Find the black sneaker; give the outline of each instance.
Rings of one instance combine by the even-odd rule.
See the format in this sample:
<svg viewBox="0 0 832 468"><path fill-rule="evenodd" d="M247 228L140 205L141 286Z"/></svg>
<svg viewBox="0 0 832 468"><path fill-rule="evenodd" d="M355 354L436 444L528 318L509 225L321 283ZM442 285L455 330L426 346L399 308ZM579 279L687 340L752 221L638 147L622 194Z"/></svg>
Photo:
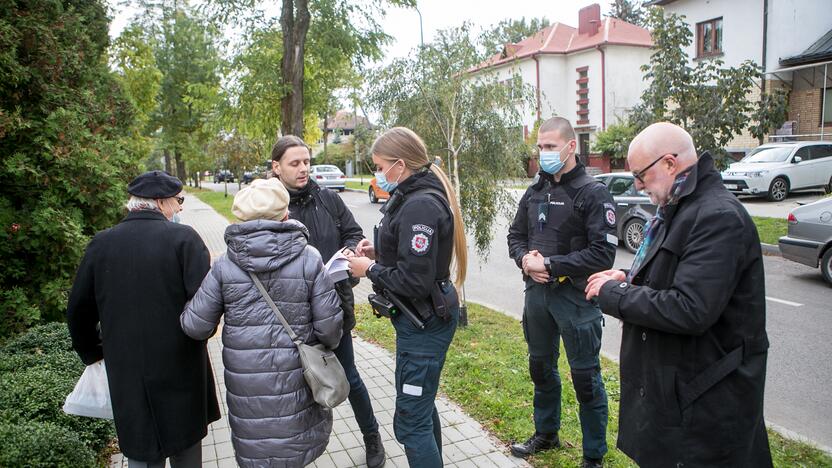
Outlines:
<svg viewBox="0 0 832 468"><path fill-rule="evenodd" d="M581 467L582 468L603 468L603 458L598 459L583 457L583 461Z"/></svg>
<svg viewBox="0 0 832 468"><path fill-rule="evenodd" d="M516 457L525 458L539 452L560 447L560 443L557 433L551 434L545 434L536 432L524 443L516 443L511 445L510 448L511 454Z"/></svg>
<svg viewBox="0 0 832 468"><path fill-rule="evenodd" d="M363 435L366 451L366 463L369 468L382 468L386 463L385 450L378 432Z"/></svg>

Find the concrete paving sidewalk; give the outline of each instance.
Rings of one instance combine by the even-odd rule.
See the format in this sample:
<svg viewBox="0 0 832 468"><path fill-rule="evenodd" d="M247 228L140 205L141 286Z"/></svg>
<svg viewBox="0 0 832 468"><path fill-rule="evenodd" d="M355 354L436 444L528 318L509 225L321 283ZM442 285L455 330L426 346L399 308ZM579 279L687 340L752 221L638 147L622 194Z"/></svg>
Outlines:
<svg viewBox="0 0 832 468"><path fill-rule="evenodd" d="M507 455L507 448L452 402L440 395L436 403L442 423L444 463L448 467L529 467L525 461ZM360 339L353 334L356 363L370 394L388 459L387 467L408 467L403 448L395 439L392 426L395 401L395 356L380 347ZM219 332L208 343L210 357L216 379L222 417L210 426L207 437L203 441L203 466L212 468L237 467L231 442L225 397L224 369L221 356L222 344ZM321 468L365 467L363 440L348 400L333 411L333 431L326 452L310 466ZM223 235L228 222L208 205L188 194L181 214L182 222L194 227L204 240L214 260L226 251ZM365 302L370 289L370 283L365 279L355 289L356 302ZM127 467L127 460L121 453L112 457L110 467Z"/></svg>

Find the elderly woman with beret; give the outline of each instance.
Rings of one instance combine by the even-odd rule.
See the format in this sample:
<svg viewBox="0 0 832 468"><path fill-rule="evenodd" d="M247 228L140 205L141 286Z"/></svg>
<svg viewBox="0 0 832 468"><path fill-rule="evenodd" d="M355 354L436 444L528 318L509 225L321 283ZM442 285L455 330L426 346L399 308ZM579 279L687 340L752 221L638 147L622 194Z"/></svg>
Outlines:
<svg viewBox="0 0 832 468"><path fill-rule="evenodd" d="M181 315L181 325L186 334L196 339L204 339L212 335L224 314L222 333L229 420L237 463L244 467L284 467L306 466L322 454L328 442L332 426L332 415L330 410L316 404L306 382L295 345L251 279L250 272L257 276L296 334L307 344L322 343L330 348L337 347L341 337L343 316L333 284L326 273L319 252L307 243L308 232L301 222L288 219L289 194L281 182L273 178L254 181L235 196L232 211L242 222L228 227L225 234L228 253L217 261L192 300Z"/></svg>

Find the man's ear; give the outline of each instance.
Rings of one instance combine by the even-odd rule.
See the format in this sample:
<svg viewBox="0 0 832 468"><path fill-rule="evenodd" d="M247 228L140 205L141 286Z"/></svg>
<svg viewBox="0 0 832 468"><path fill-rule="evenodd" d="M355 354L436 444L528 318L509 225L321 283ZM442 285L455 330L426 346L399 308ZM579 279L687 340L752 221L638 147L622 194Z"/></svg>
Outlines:
<svg viewBox="0 0 832 468"><path fill-rule="evenodd" d="M279 162L273 160L272 163L272 171L274 175L279 175L278 169L279 165Z"/></svg>

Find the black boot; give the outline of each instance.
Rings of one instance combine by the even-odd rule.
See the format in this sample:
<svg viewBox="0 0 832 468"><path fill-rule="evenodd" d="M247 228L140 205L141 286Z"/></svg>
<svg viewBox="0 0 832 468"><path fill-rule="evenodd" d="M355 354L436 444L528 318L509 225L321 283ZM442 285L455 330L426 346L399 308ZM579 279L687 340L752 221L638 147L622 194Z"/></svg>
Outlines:
<svg viewBox="0 0 832 468"><path fill-rule="evenodd" d="M382 441L378 432L363 435L366 451L366 461L368 468L380 468L384 466L386 462L385 451Z"/></svg>
<svg viewBox="0 0 832 468"><path fill-rule="evenodd" d="M510 450L513 456L521 458L525 458L536 453L554 448L561 447L557 433L547 434L536 432L524 443L516 443L511 445Z"/></svg>
<svg viewBox="0 0 832 468"><path fill-rule="evenodd" d="M582 468L603 468L603 459L601 458L597 459L585 457L583 457L583 461L581 467Z"/></svg>

